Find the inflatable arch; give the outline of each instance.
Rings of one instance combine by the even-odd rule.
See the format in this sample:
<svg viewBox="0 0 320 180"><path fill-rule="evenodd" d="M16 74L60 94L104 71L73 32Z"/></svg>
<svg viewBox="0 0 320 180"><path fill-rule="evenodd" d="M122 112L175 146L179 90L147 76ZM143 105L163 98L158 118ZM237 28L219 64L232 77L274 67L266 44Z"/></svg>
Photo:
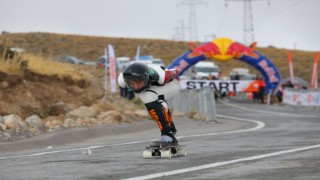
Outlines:
<svg viewBox="0 0 320 180"><path fill-rule="evenodd" d="M186 52L180 56L175 59L167 68L173 68L178 69L180 76L186 70L193 65L200 61L204 60L208 58L213 58L217 60L226 61L235 58L248 64L256 68L262 75L264 79L266 85L265 92L270 92L270 90L274 91L277 87L280 82L281 78L279 71L276 67L270 60L260 53L251 48L227 38L216 38L211 42L205 43Z"/></svg>

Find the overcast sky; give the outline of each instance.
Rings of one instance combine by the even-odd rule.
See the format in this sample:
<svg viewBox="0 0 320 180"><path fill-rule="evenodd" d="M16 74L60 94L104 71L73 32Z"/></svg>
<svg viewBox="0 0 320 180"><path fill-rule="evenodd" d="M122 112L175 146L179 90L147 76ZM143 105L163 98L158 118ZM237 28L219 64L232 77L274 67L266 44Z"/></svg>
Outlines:
<svg viewBox="0 0 320 180"><path fill-rule="evenodd" d="M189 30L187 28L190 24L189 20L190 14L189 6L185 3L190 0L0 0L0 31L6 31L14 33L21 32L48 32L66 34L91 35L109 37L130 37L134 38L179 39L183 38L181 31L177 33L182 21L185 28L184 33L184 41L190 40ZM279 48L296 49L312 51L320 50L320 0L268 0L251 0L255 41L257 41L259 47L265 47L271 45ZM196 24L192 34L197 36L199 41L211 41L214 35L217 37L228 37L236 41L244 43L244 4L242 0L239 1L235 0L228 1L226 6L225 0L197 0L195 13Z"/></svg>

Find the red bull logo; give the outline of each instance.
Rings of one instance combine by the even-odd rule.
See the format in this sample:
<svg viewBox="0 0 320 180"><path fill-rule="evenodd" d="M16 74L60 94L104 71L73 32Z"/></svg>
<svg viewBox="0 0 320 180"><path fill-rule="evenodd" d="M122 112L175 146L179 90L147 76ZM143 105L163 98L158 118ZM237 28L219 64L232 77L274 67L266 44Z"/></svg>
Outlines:
<svg viewBox="0 0 320 180"><path fill-rule="evenodd" d="M258 54L254 52L254 50L249 47L248 47L236 42L235 42L231 44L228 49L226 53L228 55L230 55L236 58L240 58L244 55L249 56L256 58L260 57L259 56Z"/></svg>
<svg viewBox="0 0 320 180"><path fill-rule="evenodd" d="M221 54L219 47L215 44L211 42L210 41L209 43L202 45L198 47L194 48L193 52L188 55L188 59L189 58L197 57L203 55L207 58L210 58L214 56L215 55Z"/></svg>
<svg viewBox="0 0 320 180"><path fill-rule="evenodd" d="M260 56L254 52L254 50L249 47L243 45L239 43L235 42L228 38L218 38L213 41L202 45L193 49L193 50L188 56L188 58L192 58L197 57L204 55L206 59L207 58L215 58L215 59L224 61L227 60L234 58L240 58L244 55L249 56L256 58Z"/></svg>

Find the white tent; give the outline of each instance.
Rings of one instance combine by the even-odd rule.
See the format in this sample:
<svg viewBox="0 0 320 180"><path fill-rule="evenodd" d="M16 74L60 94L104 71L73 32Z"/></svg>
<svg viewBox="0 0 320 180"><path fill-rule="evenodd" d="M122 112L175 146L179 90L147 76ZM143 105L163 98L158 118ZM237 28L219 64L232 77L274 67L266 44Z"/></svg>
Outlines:
<svg viewBox="0 0 320 180"><path fill-rule="evenodd" d="M310 88L310 86L309 82L308 82L305 80L299 77L294 77L294 83L292 83L296 86L301 87L299 88L303 87ZM281 80L280 83L281 85L285 84L289 81L291 81L291 78L289 77L286 78Z"/></svg>

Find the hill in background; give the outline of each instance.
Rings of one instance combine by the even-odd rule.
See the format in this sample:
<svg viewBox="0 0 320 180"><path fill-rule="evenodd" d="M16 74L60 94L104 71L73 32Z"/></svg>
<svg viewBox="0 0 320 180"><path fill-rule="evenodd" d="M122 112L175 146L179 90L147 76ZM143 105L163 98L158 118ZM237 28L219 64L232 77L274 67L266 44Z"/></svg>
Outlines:
<svg viewBox="0 0 320 180"><path fill-rule="evenodd" d="M21 48L25 49L28 53L39 54L44 57L54 59L66 55L74 56L84 60L95 61L102 55L104 54L104 47L108 44L112 44L118 57L123 56L134 57L136 54L136 49L140 44L140 55L152 55L155 57L163 59L166 64L169 64L178 56L187 51L189 47L189 43L166 40L154 39L143 39L121 38L72 35L67 35L47 33L13 33L11 34L4 34L0 35L0 44L6 44L7 46ZM293 58L294 74L310 82L315 52L311 52L296 50L291 50ZM259 47L259 41L257 50L271 60L278 68L283 78L289 77L289 73L287 53L288 49L280 49L272 47L267 47L265 48ZM214 62L219 65L223 75L228 76L231 69L235 67L242 67L249 68L254 75L259 73L252 67L238 60L231 60L226 62L216 61ZM200 45L201 43L196 44Z"/></svg>

